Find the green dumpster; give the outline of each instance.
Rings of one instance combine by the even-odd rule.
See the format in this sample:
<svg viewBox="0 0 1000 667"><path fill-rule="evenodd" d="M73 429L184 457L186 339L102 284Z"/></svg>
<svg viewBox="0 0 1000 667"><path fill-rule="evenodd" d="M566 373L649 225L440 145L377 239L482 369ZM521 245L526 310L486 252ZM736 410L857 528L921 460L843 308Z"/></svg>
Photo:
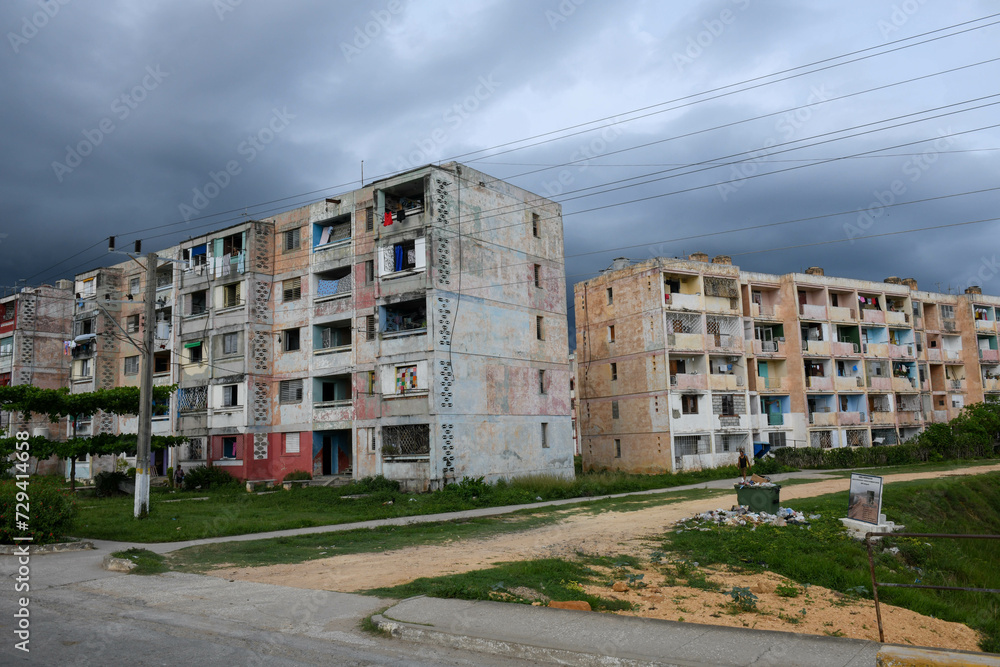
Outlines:
<svg viewBox="0 0 1000 667"><path fill-rule="evenodd" d="M736 487L738 504L747 507L753 512L765 512L771 514L777 514L779 507L779 502L780 486L776 485L768 487L754 486L742 486L737 483Z"/></svg>

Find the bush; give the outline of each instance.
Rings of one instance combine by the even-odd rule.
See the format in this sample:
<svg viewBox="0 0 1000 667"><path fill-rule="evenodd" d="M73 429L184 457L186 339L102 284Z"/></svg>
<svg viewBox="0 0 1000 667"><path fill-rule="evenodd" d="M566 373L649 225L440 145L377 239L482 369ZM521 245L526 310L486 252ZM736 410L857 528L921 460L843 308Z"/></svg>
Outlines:
<svg viewBox="0 0 1000 667"><path fill-rule="evenodd" d="M109 497L126 494L119 488L121 483L133 481L127 474L116 470L117 471L106 471L99 473L94 477L95 495L99 497Z"/></svg>
<svg viewBox="0 0 1000 667"><path fill-rule="evenodd" d="M282 481L308 480L312 480L312 474L306 471L292 471L285 475Z"/></svg>
<svg viewBox="0 0 1000 667"><path fill-rule="evenodd" d="M240 485L240 481L234 477L222 468L200 465L192 469L185 474L183 484L185 490L193 490L198 489L205 490L211 488L216 488L235 487Z"/></svg>
<svg viewBox="0 0 1000 667"><path fill-rule="evenodd" d="M786 472L793 472L797 470L791 466L781 463L775 457L768 456L754 460L751 472L763 475L768 475Z"/></svg>
<svg viewBox="0 0 1000 667"><path fill-rule="evenodd" d="M351 492L368 493L381 493L385 492L392 493L398 493L400 489L400 483L394 480L390 480L381 475L373 477L365 477L353 483Z"/></svg>
<svg viewBox="0 0 1000 667"><path fill-rule="evenodd" d="M75 515L76 509L73 497L65 493L55 486L47 484L35 484L31 478L24 492L14 481L0 481L0 543L13 544L13 536L32 536L32 545L44 544L58 541L63 530L67 528ZM25 495L29 506L28 517L29 531L16 530L17 511L25 509L16 507L20 503L25 503Z"/></svg>
<svg viewBox="0 0 1000 667"><path fill-rule="evenodd" d="M134 467L129 467L126 471L126 473L130 479L134 481L136 476L136 468Z"/></svg>
<svg viewBox="0 0 1000 667"><path fill-rule="evenodd" d="M443 490L447 493L457 495L466 500L483 498L493 490L492 486L484 481L484 476L473 478L465 477L457 484L453 483L447 484Z"/></svg>

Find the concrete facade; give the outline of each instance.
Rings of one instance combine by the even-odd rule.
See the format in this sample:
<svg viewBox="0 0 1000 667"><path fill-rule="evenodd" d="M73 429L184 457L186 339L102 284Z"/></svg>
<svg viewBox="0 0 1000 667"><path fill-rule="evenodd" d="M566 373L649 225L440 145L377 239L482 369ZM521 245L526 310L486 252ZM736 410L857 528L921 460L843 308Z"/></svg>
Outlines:
<svg viewBox="0 0 1000 667"><path fill-rule="evenodd" d="M753 442L779 446L842 447L892 445L914 436L928 424L945 422L957 416L965 404L1000 399L1000 359L997 344L1000 298L982 295L976 287L961 295L920 292L915 280L890 277L884 283L829 277L815 267L802 274L775 275L742 271L727 258L696 254L687 259L656 259L635 263L621 259L596 278L575 285L578 375L577 406L584 470L611 468L635 472L693 469L734 463L740 446L751 454Z"/></svg>
<svg viewBox="0 0 1000 667"><path fill-rule="evenodd" d="M248 480L280 479L290 470L357 478L382 474L417 491L468 476L494 479L535 473L574 474L561 210L557 204L464 166L452 163L438 167L425 167L259 221L249 221L191 239L157 254L165 260L157 270L155 383L180 385L167 414L154 420L154 433L182 435L190 440L157 466L214 464ZM138 385L139 352L122 335L107 337L112 318L135 340L141 339L144 274L139 264L131 261L78 276L77 320L95 314L98 343L91 376L74 376L73 390L113 383ZM118 420L113 428L133 433L136 418Z"/></svg>
<svg viewBox="0 0 1000 667"><path fill-rule="evenodd" d="M73 306L72 282L59 280L55 286L47 285L24 289L18 293L0 298L0 386L28 384L49 389L65 387L69 380L74 351L65 345L71 334ZM35 415L26 421L21 414L0 413L0 433L26 431L34 435L58 439L65 430L65 424L53 424L45 416ZM36 462L35 471L41 474L55 472L60 464L54 460Z"/></svg>

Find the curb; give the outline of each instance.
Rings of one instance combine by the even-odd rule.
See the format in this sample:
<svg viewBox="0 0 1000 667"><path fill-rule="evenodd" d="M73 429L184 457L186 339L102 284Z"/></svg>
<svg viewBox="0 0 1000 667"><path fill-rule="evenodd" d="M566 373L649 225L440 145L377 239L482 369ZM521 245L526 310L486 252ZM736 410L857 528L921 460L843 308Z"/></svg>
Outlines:
<svg viewBox="0 0 1000 667"><path fill-rule="evenodd" d="M878 653L876 659L876 667L975 667L1000 666L1000 655L994 654L977 653L931 649L924 649L902 646L884 646Z"/></svg>
<svg viewBox="0 0 1000 667"><path fill-rule="evenodd" d="M39 555L72 551L76 551L91 550L96 549L91 541L81 541L79 542L57 543L42 545L27 545L29 555ZM22 552L16 550L23 548L16 545L0 545L0 555L21 555Z"/></svg>
<svg viewBox="0 0 1000 667"><path fill-rule="evenodd" d="M642 660L586 653L546 647L542 647L503 640L454 634L433 629L429 626L419 626L394 620L377 613L371 617L372 621L380 630L389 633L392 637L452 648L479 652L528 661L578 665L585 667L650 667L654 666L677 667L690 667L696 663L684 663Z"/></svg>

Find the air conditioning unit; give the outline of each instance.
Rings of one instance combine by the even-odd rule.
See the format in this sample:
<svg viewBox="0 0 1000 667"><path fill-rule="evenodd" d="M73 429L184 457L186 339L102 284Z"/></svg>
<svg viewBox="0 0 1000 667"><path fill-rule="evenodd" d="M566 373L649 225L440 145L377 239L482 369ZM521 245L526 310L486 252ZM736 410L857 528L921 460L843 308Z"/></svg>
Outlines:
<svg viewBox="0 0 1000 667"><path fill-rule="evenodd" d="M861 345L862 353L868 353L868 345L867 343L864 343Z"/></svg>
<svg viewBox="0 0 1000 667"><path fill-rule="evenodd" d="M673 411L672 409L672 415L674 419L680 419L681 417L681 412L678 410L674 409Z"/></svg>
<svg viewBox="0 0 1000 667"><path fill-rule="evenodd" d="M736 383L738 387L740 387L744 386L744 378L741 376L737 376L736 379Z"/></svg>

